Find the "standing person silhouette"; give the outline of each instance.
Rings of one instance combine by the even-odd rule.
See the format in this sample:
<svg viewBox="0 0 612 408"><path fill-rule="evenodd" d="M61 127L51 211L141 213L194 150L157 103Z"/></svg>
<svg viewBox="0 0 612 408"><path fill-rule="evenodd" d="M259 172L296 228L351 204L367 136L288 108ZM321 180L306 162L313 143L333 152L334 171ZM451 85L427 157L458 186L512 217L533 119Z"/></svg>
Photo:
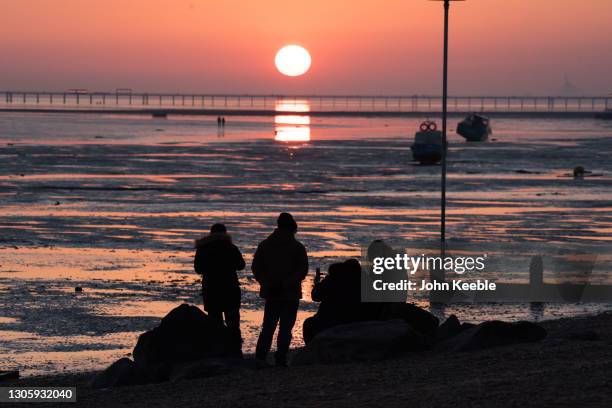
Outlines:
<svg viewBox="0 0 612 408"><path fill-rule="evenodd" d="M210 234L196 241L196 252L194 262L195 271L202 276L202 292L204 307L210 318L215 320L222 325L224 320L231 337L231 348L237 357L242 357L242 341L240 327L240 319L241 293L237 273L237 271L245 268L245 262L239 249L233 243L231 237L227 232L225 225L217 223L211 227Z"/></svg>
<svg viewBox="0 0 612 408"><path fill-rule="evenodd" d="M301 283L305 278L308 272L308 260L306 250L303 244L296 240L295 235L298 226L290 213L281 213L277 220L277 228L270 236L260 243L254 256L252 267L255 278L260 285L260 297L265 298L265 308L261 332L257 343L256 352L257 363L261 367L267 366L266 359L271 347L274 333L278 324L277 349L275 355L275 365L283 367L287 367L287 355L292 337L292 330L295 323L300 300L302 296Z"/></svg>

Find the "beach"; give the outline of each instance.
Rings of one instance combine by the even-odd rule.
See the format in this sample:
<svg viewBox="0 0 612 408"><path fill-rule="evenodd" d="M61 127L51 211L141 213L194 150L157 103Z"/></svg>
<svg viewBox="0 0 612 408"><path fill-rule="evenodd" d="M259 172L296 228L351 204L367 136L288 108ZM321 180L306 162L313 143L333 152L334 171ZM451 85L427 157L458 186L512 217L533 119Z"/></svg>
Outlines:
<svg viewBox="0 0 612 408"><path fill-rule="evenodd" d="M264 309L249 268L256 245L272 231L278 212L292 212L300 226L297 236L307 247L311 263L292 346L301 347L301 322L317 310L309 295L315 267L326 271L331 262L362 255L362 248L379 237L400 248L422 241L436 241L439 231L439 166L420 166L411 161L410 146L419 123L416 118L303 118L229 117L226 127L219 129L213 117L171 117L163 119L126 115L1 113L0 118L0 227L0 337L11 340L0 344L0 356L6 367L20 369L24 376L98 370L130 352L139 334L157 325L161 317L182 301L201 305L200 278L193 271L194 240L205 234L213 222L225 222L234 241L244 253L248 268L240 273L244 350L252 353ZM495 119L491 142L469 144L452 132L449 137L448 238L461 239L483 246L500 243L516 252L509 263L476 278L508 282L527 282L530 258L539 247L548 254L587 246L609 255L612 206L609 122L586 119ZM478 322L489 319L538 321L566 316L592 315L611 308L609 304L569 303L532 308L529 304L451 304L439 318L455 313L463 321ZM597 258L600 263L590 277L592 282L609 284L609 256ZM547 263L544 278L550 282L566 277ZM570 173L580 164L593 173L576 181ZM409 299L428 309L426 298Z"/></svg>
<svg viewBox="0 0 612 408"><path fill-rule="evenodd" d="M612 368L612 314L607 313L596 316L568 318L541 322L549 336L541 342L494 348L480 351L451 353L431 351L405 354L396 358L375 362L252 370L247 369L221 376L175 382L99 390L90 389L87 385L95 373L28 378L8 385L29 386L77 386L77 404L84 407L124 406L139 407L162 407L171 405L185 407L236 407L284 406L315 407L355 407L378 406L403 407L410 405L427 407L448 406L466 407L545 406L571 407L580 406L606 406L612 396L609 374Z"/></svg>

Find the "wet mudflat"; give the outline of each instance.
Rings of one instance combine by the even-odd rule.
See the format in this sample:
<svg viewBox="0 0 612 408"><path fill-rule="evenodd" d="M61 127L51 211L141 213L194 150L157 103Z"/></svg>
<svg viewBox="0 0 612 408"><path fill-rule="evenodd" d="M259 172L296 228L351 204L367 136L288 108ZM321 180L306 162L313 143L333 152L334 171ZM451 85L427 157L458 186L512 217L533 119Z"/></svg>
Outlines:
<svg viewBox="0 0 612 408"><path fill-rule="evenodd" d="M130 352L138 334L154 325L179 302L200 303L199 278L192 271L193 242L215 222L225 222L249 264L257 243L271 231L278 212L291 211L300 225L298 236L309 250L312 271L341 258L361 256L361 248L380 237L401 248L421 240L435 240L438 233L439 166L419 166L411 162L410 143L419 122L411 119L320 118L308 124L308 140L287 143L274 140L275 125L265 118L234 118L221 135L210 119L192 118L161 120L99 115L71 115L1 114L0 119L0 306L0 333L5 340L0 346L0 358L30 374L97 369ZM450 138L448 199L449 236L485 244L491 241L570 248L579 245L610 245L612 226L612 166L608 156L612 148L611 128L607 122L558 120L506 119L494 122L494 142L467 144L453 133ZM537 310L521 305L454 305L446 311L471 322L489 319L544 319L556 316L590 314L608 307L604 305L547 305ZM262 309L249 269L240 276L243 289L243 328L246 352L253 351ZM489 277L511 282L525 280L529 263L519 262ZM593 172L582 180L575 180L568 174L579 164ZM303 302L300 322L315 310L307 295ZM594 271L596 279L610 283L606 271ZM298 321L293 345L301 344ZM545 279L559 278L548 271Z"/></svg>

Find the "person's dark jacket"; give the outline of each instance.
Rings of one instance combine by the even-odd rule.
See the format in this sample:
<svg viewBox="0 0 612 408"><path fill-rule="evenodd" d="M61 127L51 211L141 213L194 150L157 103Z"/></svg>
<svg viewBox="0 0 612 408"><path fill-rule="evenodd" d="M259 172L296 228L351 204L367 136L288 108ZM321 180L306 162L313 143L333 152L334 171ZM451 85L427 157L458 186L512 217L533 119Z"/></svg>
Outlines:
<svg viewBox="0 0 612 408"><path fill-rule="evenodd" d="M360 319L361 309L361 270L358 263L353 264L345 262L332 264L329 268L328 273L321 282L315 284L311 293L312 300L316 302L321 302L317 313L325 318L338 324L346 323Z"/></svg>
<svg viewBox="0 0 612 408"><path fill-rule="evenodd" d="M202 276L202 290L205 310L219 310L224 311L239 308L241 303L241 295L237 272L245 268L245 262L240 251L232 242L231 236L225 233L213 233L196 241L196 253L194 261L195 271Z"/></svg>
<svg viewBox="0 0 612 408"><path fill-rule="evenodd" d="M315 284L311 293L312 300L320 303L316 314L306 319L303 325L303 338L307 345L320 332L335 326L359 321L378 320L382 303L361 302L361 286L362 272L360 264L355 260L349 260L344 262L332 264L323 280Z"/></svg>
<svg viewBox="0 0 612 408"><path fill-rule="evenodd" d="M259 244L253 259L252 268L255 278L260 285L260 296L265 299L298 300L302 298L301 284L308 272L308 260L305 247L295 239L293 232L283 229L276 229L271 235Z"/></svg>

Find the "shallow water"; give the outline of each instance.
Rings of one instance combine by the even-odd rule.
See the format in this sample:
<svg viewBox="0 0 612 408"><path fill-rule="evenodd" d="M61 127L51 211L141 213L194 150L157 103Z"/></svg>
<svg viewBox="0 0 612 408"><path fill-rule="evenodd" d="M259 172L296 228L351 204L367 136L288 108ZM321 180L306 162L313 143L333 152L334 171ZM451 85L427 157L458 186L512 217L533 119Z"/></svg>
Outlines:
<svg viewBox="0 0 612 408"><path fill-rule="evenodd" d="M181 301L199 303L199 280L192 270L193 242L214 222L225 222L249 263L257 243L270 232L279 211L292 211L300 225L299 238L308 248L312 270L342 258L361 255L361 247L380 237L399 247L438 237L439 166L418 166L411 162L410 145L418 120L394 118L312 118L307 121L283 118L229 117L225 129L218 129L214 117L171 117L167 120L133 116L17 114L0 114L0 274L0 360L29 374L100 368L131 351L139 333L156 325L160 318ZM582 245L609 246L612 224L611 122L591 120L501 119L493 121L495 141L467 144L452 132L450 136L448 195L448 236L483 244L496 242L528 246L572 247ZM494 318L531 320L596 312L610 306L587 304L531 306L524 304L454 305L436 314L456 313L462 320L477 321ZM254 348L262 307L249 272L241 274L243 289L243 323L246 352ZM529 267L527 256L493 277L510 282L525 281ZM293 344L299 346L301 321L316 309L308 298L310 279L304 285L305 297ZM579 164L593 172L582 181L568 175ZM593 271L596 280L610 284L608 268ZM555 280L552 270L544 278Z"/></svg>

